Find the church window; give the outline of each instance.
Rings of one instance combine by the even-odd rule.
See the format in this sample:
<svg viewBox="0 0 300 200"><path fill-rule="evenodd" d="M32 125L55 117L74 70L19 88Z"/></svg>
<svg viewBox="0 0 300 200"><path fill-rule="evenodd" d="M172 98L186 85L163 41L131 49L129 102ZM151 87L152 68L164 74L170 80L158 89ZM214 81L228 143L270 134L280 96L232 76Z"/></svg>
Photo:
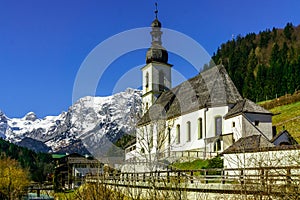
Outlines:
<svg viewBox="0 0 300 200"><path fill-rule="evenodd" d="M164 91L165 87L164 84L164 74L162 70L160 70L159 73L159 91Z"/></svg>
<svg viewBox="0 0 300 200"><path fill-rule="evenodd" d="M147 71L146 75L145 80L146 78L145 83L146 81L145 87L148 88L149 84L149 73Z"/></svg>
<svg viewBox="0 0 300 200"><path fill-rule="evenodd" d="M217 136L222 134L222 117L220 116L216 117L215 118L215 135Z"/></svg>
<svg viewBox="0 0 300 200"><path fill-rule="evenodd" d="M180 142L180 125L177 125L176 128L176 143L179 144Z"/></svg>
<svg viewBox="0 0 300 200"><path fill-rule="evenodd" d="M146 112L148 110L149 106L148 102L146 102L146 107L145 105Z"/></svg>
<svg viewBox="0 0 300 200"><path fill-rule="evenodd" d="M259 121L257 120L255 120L255 126L258 126L259 125Z"/></svg>
<svg viewBox="0 0 300 200"><path fill-rule="evenodd" d="M187 142L191 141L191 123L189 120L186 125L187 127Z"/></svg>
<svg viewBox="0 0 300 200"><path fill-rule="evenodd" d="M203 122L202 118L199 118L198 121L198 139L202 139L203 135Z"/></svg>
<svg viewBox="0 0 300 200"><path fill-rule="evenodd" d="M235 122L232 122L232 127L235 127Z"/></svg>

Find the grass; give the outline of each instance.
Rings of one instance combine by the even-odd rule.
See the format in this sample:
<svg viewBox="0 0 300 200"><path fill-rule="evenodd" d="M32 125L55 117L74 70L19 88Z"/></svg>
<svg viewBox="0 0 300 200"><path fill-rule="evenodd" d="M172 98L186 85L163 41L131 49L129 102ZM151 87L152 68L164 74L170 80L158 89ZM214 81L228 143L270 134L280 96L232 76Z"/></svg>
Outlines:
<svg viewBox="0 0 300 200"><path fill-rule="evenodd" d="M207 167L209 163L208 160L205 160L200 159L190 162L181 162L173 163L172 166L173 167L176 169L185 170L193 170L202 169Z"/></svg>
<svg viewBox="0 0 300 200"><path fill-rule="evenodd" d="M72 189L72 191L63 192L55 193L51 196L54 196L55 200L68 200L75 199L75 193Z"/></svg>
<svg viewBox="0 0 300 200"><path fill-rule="evenodd" d="M281 130L286 129L294 138L299 144L300 142L300 102L296 102L291 104L280 106L270 109L270 110L274 115L272 121L273 119L273 125L276 126L277 132L280 132Z"/></svg>

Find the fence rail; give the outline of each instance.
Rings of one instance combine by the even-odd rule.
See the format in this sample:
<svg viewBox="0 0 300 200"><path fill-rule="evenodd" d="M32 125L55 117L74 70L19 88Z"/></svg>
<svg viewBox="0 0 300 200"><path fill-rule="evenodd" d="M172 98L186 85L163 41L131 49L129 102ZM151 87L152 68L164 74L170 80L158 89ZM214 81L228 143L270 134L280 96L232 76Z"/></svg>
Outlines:
<svg viewBox="0 0 300 200"><path fill-rule="evenodd" d="M275 167L253 168L221 169L182 170L174 170L150 172L128 173L116 173L105 174L100 177L86 177L86 181L91 183L100 181L105 184L127 187L152 188L153 184L160 190L177 190L183 189L186 191L194 191L222 193L234 194L243 191L249 194L257 194L255 193L280 195L282 189L293 185L300 186L300 166L293 166L291 167Z"/></svg>

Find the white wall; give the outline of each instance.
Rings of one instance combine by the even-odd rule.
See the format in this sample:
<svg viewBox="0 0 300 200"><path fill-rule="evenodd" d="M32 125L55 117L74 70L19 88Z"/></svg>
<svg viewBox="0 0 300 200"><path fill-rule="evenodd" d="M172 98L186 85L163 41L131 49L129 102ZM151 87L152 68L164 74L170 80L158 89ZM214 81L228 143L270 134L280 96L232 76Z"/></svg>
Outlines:
<svg viewBox="0 0 300 200"><path fill-rule="evenodd" d="M159 90L158 83L159 85L159 72L162 71L164 76L164 83L165 87L170 88L172 87L171 82L171 66L165 64L159 63L150 63L148 64L142 68L142 77L143 87L142 91L143 99L143 111L145 111L146 105L147 102L148 104L148 108L151 106L156 99L157 93ZM146 75L148 72L148 87L146 87Z"/></svg>
<svg viewBox="0 0 300 200"><path fill-rule="evenodd" d="M251 121L253 125L255 125L255 121L257 121L259 122L257 127L270 141L273 137L272 132L272 115L261 114L249 113L245 113L246 117Z"/></svg>
<svg viewBox="0 0 300 200"><path fill-rule="evenodd" d="M296 167L300 165L300 149L293 149L291 150L281 150L271 151L251 152L247 153L225 154L223 155L224 159L224 169L235 169L239 168L241 169L252 168L271 167L280 168L286 167L288 166L292 167ZM239 174L240 170L227 171L229 175ZM247 170L246 172L249 174L255 173L255 171ZM300 169L299 168L297 172L293 170L293 173L300 173ZM278 169L275 173L281 173ZM282 172L285 173L287 172Z"/></svg>
<svg viewBox="0 0 300 200"><path fill-rule="evenodd" d="M233 117L225 120L224 125L224 130L225 134L228 133L233 133L233 137L235 141L242 137L243 125L243 119L242 115L238 115L238 116ZM235 127L233 127L233 123L235 123Z"/></svg>
<svg viewBox="0 0 300 200"><path fill-rule="evenodd" d="M172 129L172 136L176 142L176 125L179 124L180 126L180 134L181 132L180 145L175 142L172 148L173 151L177 151L198 150L204 150L205 146L204 138L215 137L215 117L220 116L222 117L222 132L224 135L225 121L223 117L228 111L228 106L221 106L219 107L210 108L206 109L206 108L190 113L181 116L177 118L174 122L174 126ZM203 123L202 127L203 131L203 138L198 140L198 120L201 116ZM187 123L189 120L191 123L191 141L187 141ZM212 152L212 149L207 150ZM205 125L206 127L206 133L205 130Z"/></svg>

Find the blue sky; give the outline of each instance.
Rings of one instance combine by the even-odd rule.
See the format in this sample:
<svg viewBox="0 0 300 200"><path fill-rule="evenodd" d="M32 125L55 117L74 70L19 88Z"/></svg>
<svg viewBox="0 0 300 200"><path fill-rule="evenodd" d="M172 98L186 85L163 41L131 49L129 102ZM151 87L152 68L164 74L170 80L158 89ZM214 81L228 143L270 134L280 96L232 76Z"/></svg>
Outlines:
<svg viewBox="0 0 300 200"><path fill-rule="evenodd" d="M28 0L24 1L10 0L0 0L0 83L1 87L0 108L8 117L21 117L31 110L41 117L48 115L56 115L67 109L72 103L72 96L73 86L78 70L86 57L99 43L112 36L126 30L148 26L154 18L154 1L148 0L112 0L108 1L92 0L87 1L81 0ZM232 0L223 1L219 0L206 1L192 0L187 1L171 0L158 0L159 18L164 27L178 31L191 37L204 47L211 56L220 44L239 34L244 35L250 32L258 32L267 28L278 27L283 28L287 22L291 22L295 25L300 25L300 0L288 0L284 1L278 0L254 0L250 1ZM118 79L133 66L145 64L145 50L134 51L131 55L122 56L112 64L105 73L105 77L100 80L96 95L103 96L111 94ZM185 71L185 61L171 55L170 61L178 71ZM191 71L188 77L195 73Z"/></svg>

